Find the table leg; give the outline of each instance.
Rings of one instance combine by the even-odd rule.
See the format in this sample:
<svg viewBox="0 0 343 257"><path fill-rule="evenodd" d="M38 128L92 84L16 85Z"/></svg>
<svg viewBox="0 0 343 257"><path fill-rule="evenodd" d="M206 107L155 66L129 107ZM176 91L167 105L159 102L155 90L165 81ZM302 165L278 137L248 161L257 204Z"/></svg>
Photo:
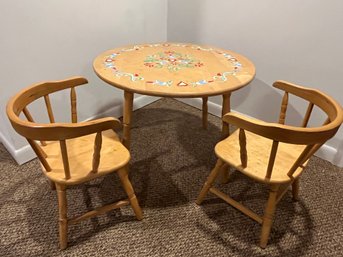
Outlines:
<svg viewBox="0 0 343 257"><path fill-rule="evenodd" d="M122 141L124 146L128 149L130 149L130 137L131 119L133 107L133 98L134 94L130 92L126 91L124 91L124 104L123 123L123 139Z"/></svg>
<svg viewBox="0 0 343 257"><path fill-rule="evenodd" d="M228 93L223 95L222 112L222 116L223 116L227 113L231 111L230 103L230 99L231 93ZM229 128L229 124L222 122L222 134L225 139L230 133Z"/></svg>
<svg viewBox="0 0 343 257"><path fill-rule="evenodd" d="M228 93L223 95L222 112L222 116L231 111L230 102L231 93ZM219 182L223 183L227 183L229 179L229 166L224 166L222 169L218 178ZM222 122L222 137L225 138L230 135L229 124Z"/></svg>
<svg viewBox="0 0 343 257"><path fill-rule="evenodd" d="M208 103L208 97L203 97L202 100L203 100L202 105L202 118L203 128L206 129L207 129L208 125L208 106L207 101Z"/></svg>

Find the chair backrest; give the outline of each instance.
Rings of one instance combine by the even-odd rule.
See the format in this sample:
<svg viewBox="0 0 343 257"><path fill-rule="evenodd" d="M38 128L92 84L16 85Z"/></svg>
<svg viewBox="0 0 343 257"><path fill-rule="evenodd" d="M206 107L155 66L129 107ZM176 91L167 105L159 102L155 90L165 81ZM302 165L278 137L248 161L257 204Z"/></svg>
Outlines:
<svg viewBox="0 0 343 257"><path fill-rule="evenodd" d="M241 161L243 166L247 165L246 139L244 129L273 140L273 142L266 174L266 178L270 178L277 153L278 146L279 142L306 145L304 150L287 173L291 177L298 167L302 165L329 139L335 135L343 121L343 111L341 106L334 99L318 90L303 87L283 81L276 81L272 86L285 91L282 101L278 124L274 123L269 123L254 119L244 117L238 114L229 113L223 117L223 120L240 128L239 139L240 139ZM300 127L285 125L285 121L288 104L289 94L292 94L307 101L308 105L307 109ZM317 106L328 116L321 126L317 127L307 127L314 106Z"/></svg>
<svg viewBox="0 0 343 257"><path fill-rule="evenodd" d="M51 168L46 160L46 155L43 150L36 142L36 140L40 141L42 145L46 145L45 141L60 141L61 150L66 179L70 179L70 175L66 143L66 139L83 136L89 134L96 133L93 160L93 171L96 172L99 164L102 137L101 131L109 129L115 129L121 126L120 121L114 118L103 118L97 120L77 123L77 108L75 87L88 83L87 79L80 77L75 77L61 81L39 83L24 89L11 98L7 105L7 115L15 131L26 138L46 170L50 172ZM49 96L50 94L65 89L70 89L71 117L71 123L60 123L56 122L54 116ZM50 123L35 123L33 118L27 107L28 105L43 96ZM20 118L22 112L25 116L27 121Z"/></svg>

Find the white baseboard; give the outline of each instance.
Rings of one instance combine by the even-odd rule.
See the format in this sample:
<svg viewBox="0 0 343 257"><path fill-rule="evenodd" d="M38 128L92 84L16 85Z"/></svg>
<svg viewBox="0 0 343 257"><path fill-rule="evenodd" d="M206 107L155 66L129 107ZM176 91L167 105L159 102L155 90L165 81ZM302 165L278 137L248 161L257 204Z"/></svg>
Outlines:
<svg viewBox="0 0 343 257"><path fill-rule="evenodd" d="M134 99L133 108L133 110L136 110L141 108L156 101L160 99L162 97L158 97L142 95Z"/></svg>
<svg viewBox="0 0 343 257"><path fill-rule="evenodd" d="M110 116L119 117L123 116L123 108L122 104L114 106L113 107L101 113L97 113L97 114L91 117L86 119L87 120L92 120L97 118L102 117ZM137 110L160 99L160 97L157 97L149 96L142 95L134 99L133 104L133 110Z"/></svg>
<svg viewBox="0 0 343 257"><path fill-rule="evenodd" d="M19 165L20 165L26 162L35 158L36 158L36 156L31 147L29 146L31 145L26 145L16 150L13 146L4 135L0 132L0 139L3 144L7 150Z"/></svg>
<svg viewBox="0 0 343 257"><path fill-rule="evenodd" d="M15 149L13 146L4 135L0 132L0 139L3 144L8 151L16 161L19 165L20 165L33 159L37 157L36 156L29 144L28 144L24 146L19 149ZM144 96L144 95L138 97L134 99L133 108L133 110L135 110L143 107L159 99L159 97ZM122 115L122 105L118 105L111 108L102 113L97 114L86 120L94 119L99 117L102 116L102 117L107 116L110 114L115 116L116 117L121 117Z"/></svg>
<svg viewBox="0 0 343 257"><path fill-rule="evenodd" d="M343 156L339 154L338 150L335 148L325 144L314 154L317 156L323 159L328 161L333 164L339 167L343 167ZM336 158L337 157L339 158Z"/></svg>
<svg viewBox="0 0 343 257"><path fill-rule="evenodd" d="M332 163L333 164L340 167L343 167L343 157L338 158L338 161L335 157L339 155L338 150L326 144L325 144L314 154L317 156ZM200 98L177 98L177 100L202 110L202 99ZM216 116L221 117L222 106L218 104L208 101L208 112ZM232 111L236 112L235 110Z"/></svg>
<svg viewBox="0 0 343 257"><path fill-rule="evenodd" d="M177 100L184 103L199 109L201 110L202 108L202 98L176 98L176 100ZM221 117L222 110L222 106L218 104L208 101L208 112L218 117Z"/></svg>

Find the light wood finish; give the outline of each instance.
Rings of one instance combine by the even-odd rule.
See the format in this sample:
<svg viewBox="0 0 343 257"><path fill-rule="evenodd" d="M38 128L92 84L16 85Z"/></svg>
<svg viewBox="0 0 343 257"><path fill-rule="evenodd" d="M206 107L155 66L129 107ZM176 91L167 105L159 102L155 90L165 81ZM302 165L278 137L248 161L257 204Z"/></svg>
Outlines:
<svg viewBox="0 0 343 257"><path fill-rule="evenodd" d="M302 127L307 127L309 121L314 105L311 101L310 103L309 101L307 110L303 120ZM300 178L298 178L293 182L292 187L293 200L297 201L298 199L299 190ZM316 152L319 147L312 149L313 153ZM308 152L308 156L310 156L313 154L309 153ZM329 122L330 121L329 119L325 122ZM288 94L286 91L285 94ZM280 123L283 124L285 123ZM324 124L325 126L325 123Z"/></svg>
<svg viewBox="0 0 343 257"><path fill-rule="evenodd" d="M125 166L130 161L130 155L127 149L123 146L115 132L112 130L107 130L102 132L102 139L101 148L99 152L100 145L96 146L96 134L92 134L72 139L66 140L66 146L68 154L68 161L71 173L71 177L68 179L65 178L63 161L63 157L59 148L59 142L54 141L48 142L46 146L42 148L47 152L48 156L46 159L53 169L49 172L43 171L49 179L55 182L68 185L73 185L88 181L100 176L108 174ZM96 164L98 156L100 157L99 164L97 165ZM94 172L94 166L97 166L96 173Z"/></svg>
<svg viewBox="0 0 343 257"><path fill-rule="evenodd" d="M143 216L128 176L128 163L130 159L129 152L114 131L122 126L118 119L110 117L84 122L77 122L76 103L76 86L86 84L87 80L81 77L75 77L63 81L39 83L21 91L10 100L7 106L7 114L10 121L15 130L27 139L41 162L43 172L51 182L55 184L58 198L59 212L59 226L60 248L64 250L67 246L67 236L68 224L72 224L125 205L131 205L137 219L141 220ZM67 218L67 203L66 192L67 188L114 172L117 173L129 199L96 208L78 217ZM49 95L53 93L71 87L71 123L60 123L55 121ZM27 105L42 97L44 99L50 122L46 124L34 122L32 116L27 109ZM47 140L46 144L41 147L35 142L37 140ZM27 116L28 121L20 119L21 111Z"/></svg>
<svg viewBox="0 0 343 257"><path fill-rule="evenodd" d="M313 145L307 145L305 149L301 152L300 156L296 159L294 163L287 173L287 176L292 177L294 177L294 173L295 173L298 167L304 167L305 163L311 155L309 154L315 146Z"/></svg>
<svg viewBox="0 0 343 257"><path fill-rule="evenodd" d="M62 162L63 166L61 170L64 171L64 176L65 180L69 180L71 178L70 171L69 160L67 150L66 141L64 140L60 140L60 149L62 158ZM51 174L54 174L49 172L50 179L54 181L52 178ZM48 149L45 150L49 153L51 153L52 152ZM60 163L60 160L57 162ZM54 164L53 166L55 166Z"/></svg>
<svg viewBox="0 0 343 257"><path fill-rule="evenodd" d="M262 224L263 220L262 217L261 217L252 211L230 197L226 195L217 189L213 187L212 186L209 190L209 191L225 201L229 204L231 205L245 214L259 223Z"/></svg>
<svg viewBox="0 0 343 257"><path fill-rule="evenodd" d="M289 189L290 185L293 185L294 183L294 181L286 184L280 184L279 187L278 192L277 190L276 204L281 200L283 196Z"/></svg>
<svg viewBox="0 0 343 257"><path fill-rule="evenodd" d="M279 187L279 185L272 185L270 191L269 196L266 207L264 213L262 225L260 240L260 246L261 248L265 248L267 244L274 217L275 210L276 208L276 202L277 194Z"/></svg>
<svg viewBox="0 0 343 257"><path fill-rule="evenodd" d="M230 97L231 99L231 93L227 93L222 95L222 118L227 112L228 114L231 110ZM229 180L229 168L225 169L223 168L221 172L220 171L220 176L218 180L219 182L224 184L228 182ZM222 124L222 138L225 138L229 136L230 134L229 123L223 121Z"/></svg>
<svg viewBox="0 0 343 257"><path fill-rule="evenodd" d="M46 160L47 155L46 154L35 141L31 139L27 139L28 142L35 153L39 159L41 163L44 167L47 172L51 171L51 168L49 164Z"/></svg>
<svg viewBox="0 0 343 257"><path fill-rule="evenodd" d="M270 155L273 144L273 140L254 134L245 129L246 140L247 160L247 166L243 167L241 160L239 137L239 130L235 130L229 137L218 143L215 147L215 153L221 159L250 177L261 182L276 183L286 183L291 179L284 170L287 169L287 171L290 169L295 161L305 148L303 145L293 145L281 142L279 142L277 154L277 158L275 160L270 178L268 178L267 173L270 160ZM297 177L301 172L303 168L299 167L292 177Z"/></svg>
<svg viewBox="0 0 343 257"><path fill-rule="evenodd" d="M110 204L104 206L98 207L93 210L90 211L77 217L72 218L68 220L69 225L70 224L74 224L81 221L97 216L105 213L114 209L116 209L120 208L129 204L129 201L127 200L120 200L120 201Z"/></svg>
<svg viewBox="0 0 343 257"><path fill-rule="evenodd" d="M24 114L28 121L33 122L34 122L34 121L31 114L30 113L26 107L24 107L22 111L23 111Z"/></svg>
<svg viewBox="0 0 343 257"><path fill-rule="evenodd" d="M228 93L223 95L222 112L222 116L223 116L231 111L231 106L230 101L231 93ZM229 125L228 123L223 121L222 126L222 133L224 139L226 137L230 135Z"/></svg>
<svg viewBox="0 0 343 257"><path fill-rule="evenodd" d="M192 44L174 43L165 43L161 44L147 44L121 47L106 51L95 58L93 66L95 73L103 80L115 87L128 91L145 95L177 97L199 97L215 95L220 95L234 91L247 85L255 76L255 68L252 62L245 57L235 52L209 46L200 46ZM163 82L169 82L169 84L159 85L156 80ZM154 56L156 60L151 62L152 66L147 65ZM207 83L201 84L205 79Z"/></svg>
<svg viewBox="0 0 343 257"><path fill-rule="evenodd" d="M56 184L56 190L58 199L59 211L59 234L60 248L64 250L67 246L67 236L68 228L67 209L67 205L66 188L64 185Z"/></svg>
<svg viewBox="0 0 343 257"><path fill-rule="evenodd" d="M243 168L247 167L247 162L248 160L246 146L246 138L245 131L243 129L239 129L239 137L240 153L240 157L242 165Z"/></svg>
<svg viewBox="0 0 343 257"><path fill-rule="evenodd" d="M50 122L51 123L55 123L55 121L52 109L50 100L49 95L45 95L44 98L46 106L47 109Z"/></svg>
<svg viewBox="0 0 343 257"><path fill-rule="evenodd" d="M102 145L102 136L101 132L99 132L96 134L94 146L94 150L92 164L92 172L96 173L98 170L100 162L100 153Z"/></svg>
<svg viewBox="0 0 343 257"><path fill-rule="evenodd" d="M313 109L314 104L310 102L307 109L303 122L302 127L307 127L308 122L310 118L311 113Z"/></svg>
<svg viewBox="0 0 343 257"><path fill-rule="evenodd" d="M122 183L124 189L129 199L131 205L135 213L136 217L138 220L142 220L143 216L141 209L139 206L138 201L135 194L131 183L128 176L128 167L127 165L118 170L118 175Z"/></svg>
<svg viewBox="0 0 343 257"><path fill-rule="evenodd" d="M132 108L132 98L129 94L137 93L145 95L168 97L188 98L199 97L203 98L203 127L207 129L207 102L208 96L223 95L223 114L230 111L230 93L245 86L251 82L255 75L255 68L252 62L243 56L231 51L213 47L182 43L166 43L135 45L127 46L106 51L98 56L93 63L93 67L95 72L102 80L115 87L125 91L123 122L124 124L124 130L123 143L129 150L130 144L130 127ZM223 123L223 134L225 138L229 133L228 124Z"/></svg>
<svg viewBox="0 0 343 257"><path fill-rule="evenodd" d="M76 123L77 121L77 112L76 107L77 109L76 103L77 105L76 99L76 95L75 88L73 87L71 87L70 97L71 101L71 119L73 123Z"/></svg>
<svg viewBox="0 0 343 257"><path fill-rule="evenodd" d="M218 176L222 166L224 165L224 162L222 160L218 159L216 165L212 171L211 172L203 186L203 187L196 201L197 204L201 204L206 195L211 187L217 176Z"/></svg>
<svg viewBox="0 0 343 257"><path fill-rule="evenodd" d="M271 151L268 164L267 171L265 178L270 179L273 169L277 152L278 147L279 143L279 142L274 140L271 149Z"/></svg>
<svg viewBox="0 0 343 257"><path fill-rule="evenodd" d="M130 149L130 143L131 135L130 131L131 127L131 120L133 108L133 102L134 94L128 91L124 91L124 104L123 123L123 142L124 146L128 149Z"/></svg>
<svg viewBox="0 0 343 257"><path fill-rule="evenodd" d="M279 118L279 122L280 124L284 124L285 123L287 107L288 103L288 92L285 92L282 100L280 113Z"/></svg>
<svg viewBox="0 0 343 257"><path fill-rule="evenodd" d="M197 204L201 203L209 191L216 195L251 218L262 224L260 247L265 248L267 244L277 203L281 200L291 185L294 200L298 199L299 189L299 178L306 167L309 159L326 141L334 136L343 121L343 111L341 106L333 99L320 91L295 85L284 81L278 81L274 83L274 87L284 90L285 94L282 100L280 114L278 123L269 123L231 112L224 115L223 120L236 126L238 129L215 146L215 152L218 158L217 164L208 177L197 199ZM226 163L255 181L266 184L271 188L263 217L259 216L214 187L213 183L218 175L220 170ZM285 125L287 107L290 93L310 102L301 126L297 127ZM307 127L312 110L315 105L324 111L328 117L322 126L316 127Z"/></svg>
<svg viewBox="0 0 343 257"><path fill-rule="evenodd" d="M28 107L24 107L22 111L29 122L34 122L34 120L33 120L32 116L27 108ZM44 141L40 141L41 143L41 145L46 145L46 142ZM39 149L40 151L42 150L40 149Z"/></svg>

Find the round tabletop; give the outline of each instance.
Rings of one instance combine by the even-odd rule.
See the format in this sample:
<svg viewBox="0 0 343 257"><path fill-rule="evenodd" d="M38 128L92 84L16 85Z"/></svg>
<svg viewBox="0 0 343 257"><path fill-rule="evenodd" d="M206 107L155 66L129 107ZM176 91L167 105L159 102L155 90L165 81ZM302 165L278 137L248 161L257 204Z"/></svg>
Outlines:
<svg viewBox="0 0 343 257"><path fill-rule="evenodd" d="M94 60L93 67L97 75L103 80L116 87L127 91L146 95L178 97L198 97L224 94L238 89L248 84L255 77L255 68L252 62L243 56L234 52L213 47L179 43L162 43L158 44L146 44L123 47L109 50L101 54Z"/></svg>

